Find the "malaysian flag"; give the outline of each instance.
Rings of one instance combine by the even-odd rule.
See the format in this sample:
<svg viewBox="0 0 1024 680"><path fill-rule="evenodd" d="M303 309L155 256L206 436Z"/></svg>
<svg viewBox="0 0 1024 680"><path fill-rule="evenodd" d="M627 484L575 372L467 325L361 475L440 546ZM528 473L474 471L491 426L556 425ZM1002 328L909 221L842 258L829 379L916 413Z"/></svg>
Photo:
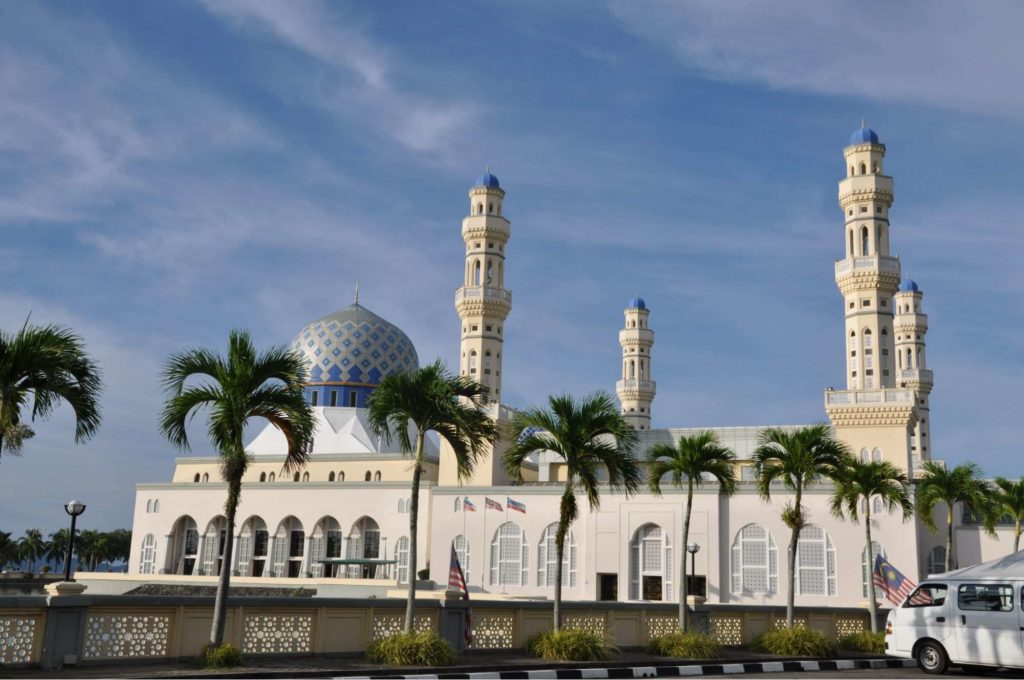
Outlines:
<svg viewBox="0 0 1024 680"><path fill-rule="evenodd" d="M463 571L461 566L453 543L451 547L451 553L448 589L463 593L464 597L468 599L468 590Z"/></svg>
<svg viewBox="0 0 1024 680"><path fill-rule="evenodd" d="M900 572L881 555L877 555L875 560L872 580L874 585L883 590L887 599L896 606L901 605L904 601L916 588L916 584ZM917 597L928 597L922 594Z"/></svg>
<svg viewBox="0 0 1024 680"><path fill-rule="evenodd" d="M519 512L526 515L526 508L525 504L517 501L508 497L506 498L507 504L508 509Z"/></svg>
<svg viewBox="0 0 1024 680"><path fill-rule="evenodd" d="M462 506L464 511L471 512L476 512L477 508L471 501L467 496L463 501L463 505Z"/></svg>
<svg viewBox="0 0 1024 680"><path fill-rule="evenodd" d="M485 497L485 509L491 509L496 510L500 512L503 511L502 505L498 502L488 497Z"/></svg>

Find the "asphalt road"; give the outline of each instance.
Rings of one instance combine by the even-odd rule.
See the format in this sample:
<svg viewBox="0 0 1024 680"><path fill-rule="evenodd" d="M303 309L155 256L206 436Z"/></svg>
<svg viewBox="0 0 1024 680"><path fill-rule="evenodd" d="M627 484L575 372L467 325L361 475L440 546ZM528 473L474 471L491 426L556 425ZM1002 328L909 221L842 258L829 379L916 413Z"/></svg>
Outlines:
<svg viewBox="0 0 1024 680"><path fill-rule="evenodd" d="M823 678L869 678L892 679L930 678L934 680L945 677L952 679L957 678L963 678L986 677L1003 679L1024 678L1024 671L994 671L986 674L966 673L957 668L951 668L945 676L930 675L916 668L907 668L905 669L877 669L807 672L794 677L804 677L808 680ZM782 673L777 674L768 674L760 677L789 677Z"/></svg>

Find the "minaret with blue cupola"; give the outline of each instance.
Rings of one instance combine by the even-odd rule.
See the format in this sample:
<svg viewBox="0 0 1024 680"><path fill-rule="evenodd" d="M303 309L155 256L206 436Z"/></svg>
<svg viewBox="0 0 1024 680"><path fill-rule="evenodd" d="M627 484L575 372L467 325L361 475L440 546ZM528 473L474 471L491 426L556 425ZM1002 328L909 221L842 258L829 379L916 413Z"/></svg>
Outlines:
<svg viewBox="0 0 1024 680"><path fill-rule="evenodd" d="M928 319L921 309L923 294L915 280L907 279L901 283L894 299L895 309L894 325L896 361L899 386L915 390L918 419L911 436L911 452L915 465L932 457L930 442L930 415L929 400L933 385L933 373L927 366L925 347L925 338L928 328Z"/></svg>
<svg viewBox="0 0 1024 680"><path fill-rule="evenodd" d="M874 390L893 387L896 383L893 362L893 297L900 283L900 260L890 254L889 229L889 213L893 200L893 178L884 174L883 162L886 149L875 132L863 125L854 132L843 152L847 174L839 183L839 204L844 214L844 243L845 257L835 263L835 279L844 299L845 327L846 384L848 390Z"/></svg>
<svg viewBox="0 0 1024 680"><path fill-rule="evenodd" d="M465 243L465 261L464 284L456 290L455 304L461 323L460 374L484 384L490 402L500 402L502 381L502 356L505 321L511 310L511 292L505 288L505 271L506 249L510 236L510 223L503 214L503 201L505 194L497 178L489 170L479 176L469 192L470 212L462 221L462 236Z"/></svg>
<svg viewBox="0 0 1024 680"><path fill-rule="evenodd" d="M648 325L649 311L644 300L637 296L630 300L624 312L625 318L625 326L619 333L619 340L622 351L622 378L616 382L616 389L620 402L623 416L636 430L649 430L651 426L651 405L656 393L656 384L652 377L651 350L654 343L654 333Z"/></svg>

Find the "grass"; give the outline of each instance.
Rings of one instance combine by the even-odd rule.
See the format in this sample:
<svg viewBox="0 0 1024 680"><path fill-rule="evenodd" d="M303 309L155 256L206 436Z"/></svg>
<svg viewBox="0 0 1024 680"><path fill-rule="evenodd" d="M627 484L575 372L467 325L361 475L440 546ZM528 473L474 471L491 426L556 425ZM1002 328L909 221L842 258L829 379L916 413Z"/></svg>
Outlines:
<svg viewBox="0 0 1024 680"><path fill-rule="evenodd" d="M653 638L649 641L647 649L648 653L661 656L690 659L710 659L719 658L721 651L721 645L710 635L704 633L676 631L671 633Z"/></svg>
<svg viewBox="0 0 1024 680"><path fill-rule="evenodd" d="M577 661L588 661L605 659L617 649L602 636L589 631L576 629L563 629L559 631L550 630L535 634L526 641L526 651L536 657L548 660Z"/></svg>
<svg viewBox="0 0 1024 680"><path fill-rule="evenodd" d="M225 642L216 647L208 645L203 648L202 653L202 659L206 668L230 668L239 666L242 662L242 654L240 650L229 643Z"/></svg>
<svg viewBox="0 0 1024 680"><path fill-rule="evenodd" d="M820 657L834 655L837 650L836 642L821 633L809 628L781 628L763 633L753 640L751 647L752 651L785 656L797 656Z"/></svg>
<svg viewBox="0 0 1024 680"><path fill-rule="evenodd" d="M373 641L365 651L368 662L392 666L447 666L455 663L455 654L450 644L434 631L423 631L410 634L400 633Z"/></svg>
<svg viewBox="0 0 1024 680"><path fill-rule="evenodd" d="M863 631L858 633L848 635L841 637L838 642L839 647L844 650L855 651L877 654L885 654L885 640L884 633L872 633L869 631Z"/></svg>

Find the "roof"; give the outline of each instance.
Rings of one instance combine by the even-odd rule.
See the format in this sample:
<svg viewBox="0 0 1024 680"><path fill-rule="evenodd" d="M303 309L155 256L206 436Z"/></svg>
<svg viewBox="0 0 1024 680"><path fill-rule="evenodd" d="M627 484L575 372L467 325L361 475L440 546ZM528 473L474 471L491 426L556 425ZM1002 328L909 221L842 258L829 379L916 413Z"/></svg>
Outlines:
<svg viewBox="0 0 1024 680"><path fill-rule="evenodd" d="M850 145L867 143L876 144L880 144L879 137L876 132L870 128L862 126L853 132L850 139Z"/></svg>
<svg viewBox="0 0 1024 680"><path fill-rule="evenodd" d="M930 578L967 579L980 579L985 578L1000 579L1024 579L1024 552L1017 552L991 561L931 576Z"/></svg>

